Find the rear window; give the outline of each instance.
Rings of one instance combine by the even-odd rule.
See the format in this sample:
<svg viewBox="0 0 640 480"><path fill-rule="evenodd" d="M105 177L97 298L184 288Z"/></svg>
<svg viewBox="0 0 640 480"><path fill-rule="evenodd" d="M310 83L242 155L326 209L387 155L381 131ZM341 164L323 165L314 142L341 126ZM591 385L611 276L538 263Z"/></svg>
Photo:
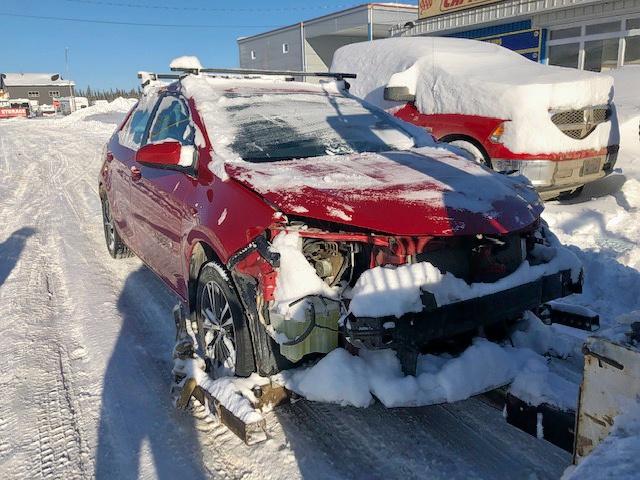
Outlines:
<svg viewBox="0 0 640 480"><path fill-rule="evenodd" d="M231 148L245 160L251 162L271 162L296 158L306 158L322 156L409 149L414 146L414 139L384 112L369 108L352 98L325 92L290 92L229 91L225 93L225 108L235 133Z"/></svg>

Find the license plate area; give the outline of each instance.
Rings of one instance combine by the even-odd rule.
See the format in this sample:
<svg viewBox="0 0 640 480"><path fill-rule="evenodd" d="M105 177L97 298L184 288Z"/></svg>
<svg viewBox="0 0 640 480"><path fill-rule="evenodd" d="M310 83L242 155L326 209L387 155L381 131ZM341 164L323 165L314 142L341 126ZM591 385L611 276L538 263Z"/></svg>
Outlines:
<svg viewBox="0 0 640 480"><path fill-rule="evenodd" d="M584 163L581 172L581 176L585 176L590 175L597 173L600 169L601 159L599 158L592 158L584 161Z"/></svg>

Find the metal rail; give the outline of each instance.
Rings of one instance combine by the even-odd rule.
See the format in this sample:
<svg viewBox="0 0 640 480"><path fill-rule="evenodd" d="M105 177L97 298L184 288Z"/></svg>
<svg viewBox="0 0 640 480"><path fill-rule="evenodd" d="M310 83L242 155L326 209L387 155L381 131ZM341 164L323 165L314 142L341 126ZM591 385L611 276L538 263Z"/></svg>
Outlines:
<svg viewBox="0 0 640 480"><path fill-rule="evenodd" d="M317 77L334 78L337 80L342 80L346 78L356 79L357 75L352 73L326 72L306 72L300 71L278 70L245 69L227 68L211 68L193 69L173 67L170 71L188 73L211 73L237 75L253 75L276 76L309 77Z"/></svg>

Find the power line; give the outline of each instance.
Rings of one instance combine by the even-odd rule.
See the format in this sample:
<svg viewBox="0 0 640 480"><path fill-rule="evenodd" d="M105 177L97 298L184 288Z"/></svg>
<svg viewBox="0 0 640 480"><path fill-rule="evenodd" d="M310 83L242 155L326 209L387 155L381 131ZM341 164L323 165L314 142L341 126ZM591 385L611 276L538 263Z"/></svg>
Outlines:
<svg viewBox="0 0 640 480"><path fill-rule="evenodd" d="M212 24L170 24L150 23L128 22L93 19L70 18L66 17L43 16L20 14L0 12L0 16L46 20L85 23L117 25L144 27L182 28L258 28L262 29L267 28L278 28L282 25L238 25L220 24L216 25Z"/></svg>
<svg viewBox="0 0 640 480"><path fill-rule="evenodd" d="M343 4L333 5L322 5L291 7L269 8L223 8L201 7L175 6L140 4L102 0L63 0L68 2L85 4L90 5L95 5L130 8L145 9L171 10L176 11L199 11L216 12L220 13L224 12L228 13L275 12L301 11L316 10L331 10L349 8L359 5L360 3Z"/></svg>

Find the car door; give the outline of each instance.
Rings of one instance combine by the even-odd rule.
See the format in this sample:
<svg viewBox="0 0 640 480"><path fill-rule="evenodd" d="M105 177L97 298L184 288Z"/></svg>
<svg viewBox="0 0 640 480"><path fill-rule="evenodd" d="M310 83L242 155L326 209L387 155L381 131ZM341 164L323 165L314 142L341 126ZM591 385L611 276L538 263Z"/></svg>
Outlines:
<svg viewBox="0 0 640 480"><path fill-rule="evenodd" d="M134 243L142 259L173 289L181 296L185 296L185 273L182 258L183 227L193 220L195 208L187 204L187 200L192 197L197 184L196 175L197 150L194 145L195 131L187 103L178 94L166 93L158 102L151 119L144 144L159 143L170 141L176 141L182 144L183 151L192 152L192 164L188 166L153 166L135 162L131 185L131 207L134 224Z"/></svg>
<svg viewBox="0 0 640 480"><path fill-rule="evenodd" d="M112 194L110 199L112 212L119 233L127 245L135 250L133 242L133 229L130 205L130 194L132 170L135 166L135 155L142 143L153 108L158 97L143 96L129 116L127 120L114 139L107 147L107 159L111 163L110 168L112 172Z"/></svg>

